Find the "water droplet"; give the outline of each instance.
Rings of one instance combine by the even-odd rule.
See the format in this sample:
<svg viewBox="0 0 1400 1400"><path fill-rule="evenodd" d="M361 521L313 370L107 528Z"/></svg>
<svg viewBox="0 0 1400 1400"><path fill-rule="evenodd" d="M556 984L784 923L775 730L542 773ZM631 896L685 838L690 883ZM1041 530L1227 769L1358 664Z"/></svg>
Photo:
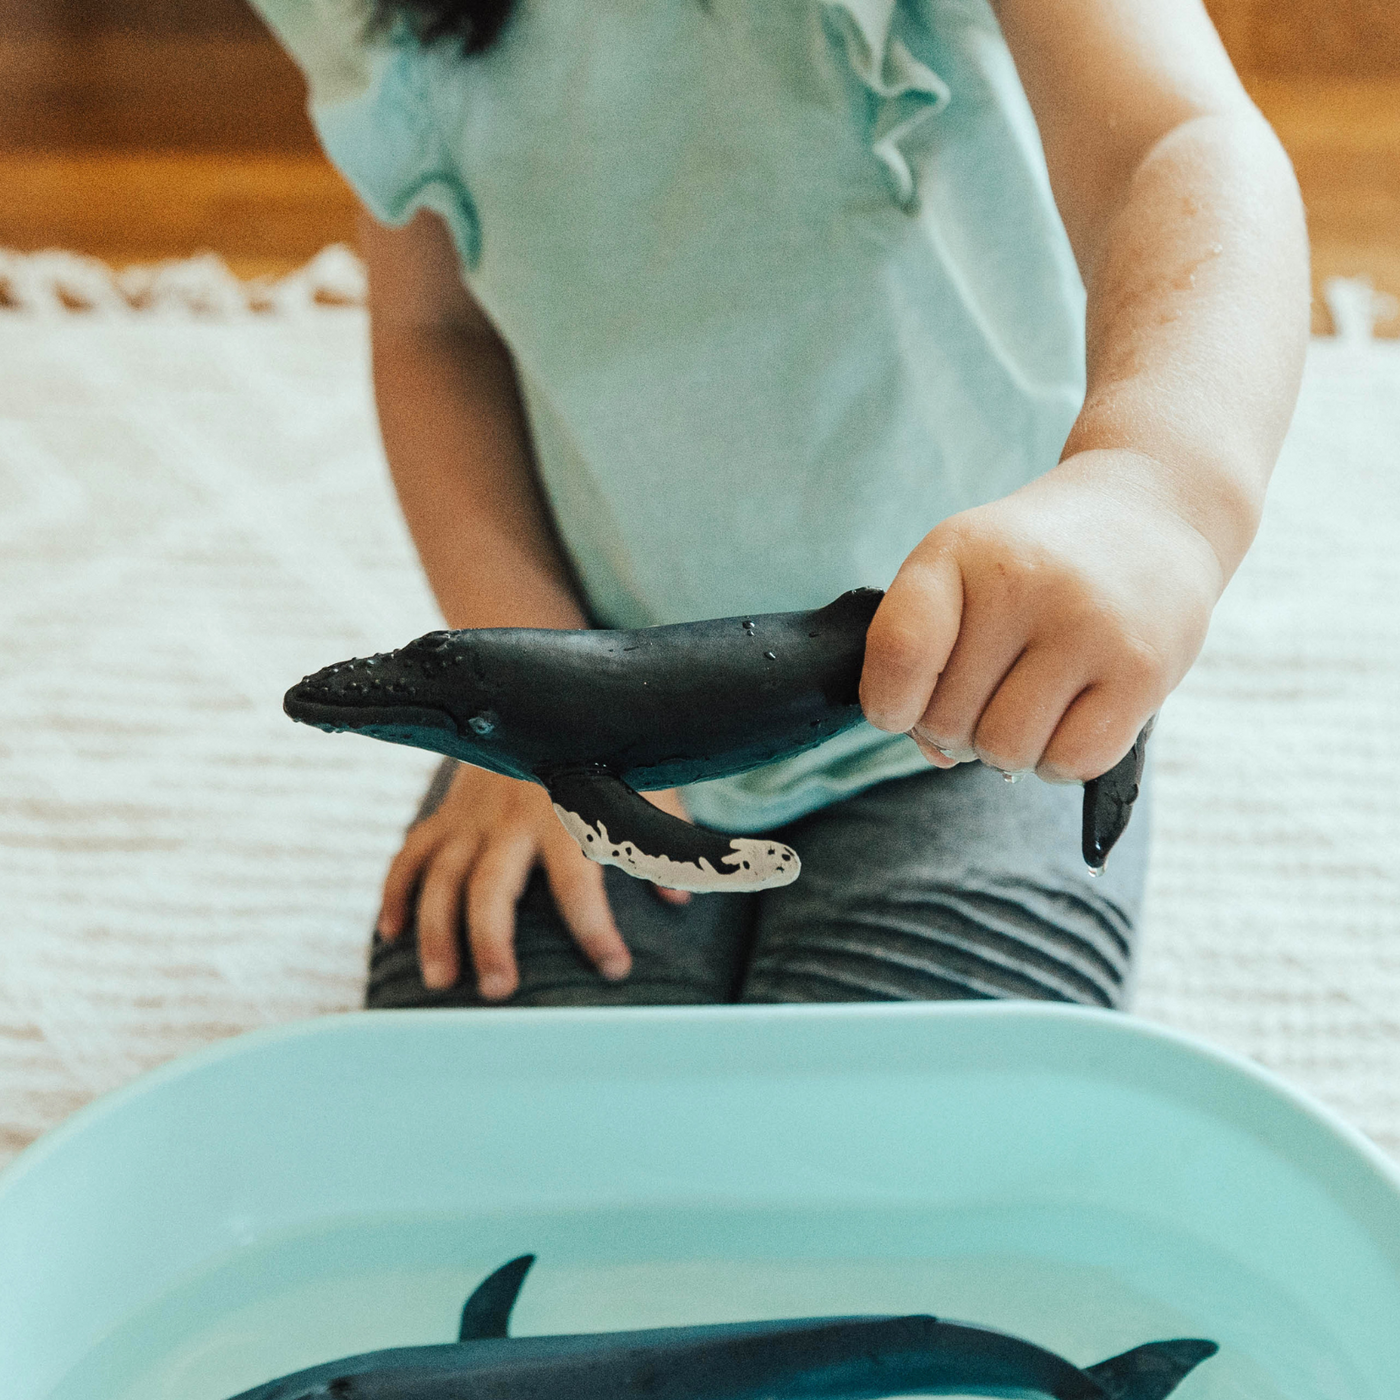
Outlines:
<svg viewBox="0 0 1400 1400"><path fill-rule="evenodd" d="M1000 770L1004 781L1009 784L1015 784L1020 782L1025 775L1024 771L1019 770L1015 771Z"/></svg>
<svg viewBox="0 0 1400 1400"><path fill-rule="evenodd" d="M493 732L495 725L494 721L487 715L474 715L468 719L468 726L476 735L485 736Z"/></svg>
<svg viewBox="0 0 1400 1400"><path fill-rule="evenodd" d="M1105 865L1089 866L1088 869L1089 876L1092 878L1099 878L1103 876L1105 872Z"/></svg>
<svg viewBox="0 0 1400 1400"><path fill-rule="evenodd" d="M775 653L771 651L765 651L764 655L767 660L774 661L777 659Z"/></svg>

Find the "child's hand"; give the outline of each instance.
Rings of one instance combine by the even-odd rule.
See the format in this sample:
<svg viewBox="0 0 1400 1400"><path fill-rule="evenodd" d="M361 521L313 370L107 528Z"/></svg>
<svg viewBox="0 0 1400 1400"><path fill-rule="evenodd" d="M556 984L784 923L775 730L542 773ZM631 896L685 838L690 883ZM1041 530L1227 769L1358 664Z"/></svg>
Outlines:
<svg viewBox="0 0 1400 1400"><path fill-rule="evenodd" d="M519 983L514 951L515 907L536 862L542 864L560 914L578 944L608 980L619 980L629 973L632 959L613 919L604 888L602 867L588 860L560 824L544 787L462 764L438 810L410 830L386 877L378 926L380 936L392 942L406 927L411 901L416 898L418 942L424 985L437 990L453 986L459 977L458 932L464 918L481 996L494 1001L508 997ZM686 814L674 790L645 794L658 807L685 820ZM657 889L658 896L669 903L685 903L690 896L683 892Z"/></svg>
<svg viewBox="0 0 1400 1400"><path fill-rule="evenodd" d="M883 730L909 732L932 763L943 768L976 758L1010 773L1033 769L1047 781L1082 781L1103 774L1127 752L1139 730L1185 673L1198 652L1227 574L1210 543L1162 498L1163 467L1133 452L1098 450L1079 454L1005 499L950 517L930 533L907 557L869 627L860 696L868 719Z"/></svg>

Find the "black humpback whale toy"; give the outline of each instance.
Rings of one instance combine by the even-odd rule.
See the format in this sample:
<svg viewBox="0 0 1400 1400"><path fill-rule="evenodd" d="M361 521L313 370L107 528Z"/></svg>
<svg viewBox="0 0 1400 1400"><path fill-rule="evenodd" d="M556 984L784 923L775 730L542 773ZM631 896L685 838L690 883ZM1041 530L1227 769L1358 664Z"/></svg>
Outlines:
<svg viewBox="0 0 1400 1400"><path fill-rule="evenodd" d="M287 692L283 708L292 719L332 732L350 731L443 754L490 770L544 784L563 823L589 857L655 883L695 891L751 891L791 883L801 868L796 852L775 840L729 836L686 823L654 807L638 793L730 776L812 747L862 722L858 692L867 629L883 593L858 588L818 610L720 619L631 630L561 630L505 628L431 632L396 651L338 663L307 677ZM1142 772L1146 729L1129 754L1109 772L1085 785L1082 854L1098 870L1127 824Z"/></svg>
<svg viewBox="0 0 1400 1400"><path fill-rule="evenodd" d="M626 1332L507 1338L509 1315L534 1255L511 1260L484 1281L466 1301L456 1343L395 1348L343 1358L282 1377L241 1393L232 1400L610 1400L874 1400L884 1396L958 1394L1049 1397L1053 1400L1164 1400L1196 1366L1219 1350L1211 1340L1179 1339L1149 1343L1083 1369L1032 1343L986 1328L921 1316L858 1316L661 1328Z"/></svg>

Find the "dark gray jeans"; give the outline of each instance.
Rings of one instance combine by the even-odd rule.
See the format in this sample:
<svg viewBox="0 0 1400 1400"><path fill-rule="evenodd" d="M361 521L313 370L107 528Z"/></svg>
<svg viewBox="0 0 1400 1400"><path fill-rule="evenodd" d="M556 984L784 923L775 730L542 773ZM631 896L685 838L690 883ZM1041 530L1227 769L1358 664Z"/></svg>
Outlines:
<svg viewBox="0 0 1400 1400"><path fill-rule="evenodd" d="M647 885L611 866L604 870L608 898L634 960L631 975L619 984L606 982L578 950L556 910L542 872L534 872L518 907L516 948L521 981L508 1006L551 1006L1028 998L1117 1007L1123 1003L1145 873L1148 828L1147 793L1102 878L1092 880L1079 857L1081 789L1026 780L1014 786L978 763L880 784L770 833L798 850L803 870L795 884L761 893L696 895L683 907L664 905ZM366 1005L373 1008L500 1005L479 999L463 945L464 976L447 992L424 989L412 929L391 944L372 939ZM450 759L436 773L415 821L435 811L452 775Z"/></svg>

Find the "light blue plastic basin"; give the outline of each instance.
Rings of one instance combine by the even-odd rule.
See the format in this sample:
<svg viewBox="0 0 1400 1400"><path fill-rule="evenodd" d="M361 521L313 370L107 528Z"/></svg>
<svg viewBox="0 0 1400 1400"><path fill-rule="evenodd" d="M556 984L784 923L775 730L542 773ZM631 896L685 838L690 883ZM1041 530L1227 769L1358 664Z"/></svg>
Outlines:
<svg viewBox="0 0 1400 1400"><path fill-rule="evenodd" d="M378 1346L450 1340L464 1294L488 1269L525 1250L540 1255L516 1313L517 1332L571 1331L833 1313L928 1311L1015 1330L1084 1364L1158 1336L1205 1335L1223 1348L1180 1387L1179 1400L1396 1400L1400 1393L1400 1177L1363 1139L1263 1072L1170 1033L1110 1013L1011 1003L734 1009L365 1014L332 1018L237 1038L170 1065L90 1107L25 1154L0 1180L0 1397L19 1400L215 1400L294 1368Z"/></svg>

